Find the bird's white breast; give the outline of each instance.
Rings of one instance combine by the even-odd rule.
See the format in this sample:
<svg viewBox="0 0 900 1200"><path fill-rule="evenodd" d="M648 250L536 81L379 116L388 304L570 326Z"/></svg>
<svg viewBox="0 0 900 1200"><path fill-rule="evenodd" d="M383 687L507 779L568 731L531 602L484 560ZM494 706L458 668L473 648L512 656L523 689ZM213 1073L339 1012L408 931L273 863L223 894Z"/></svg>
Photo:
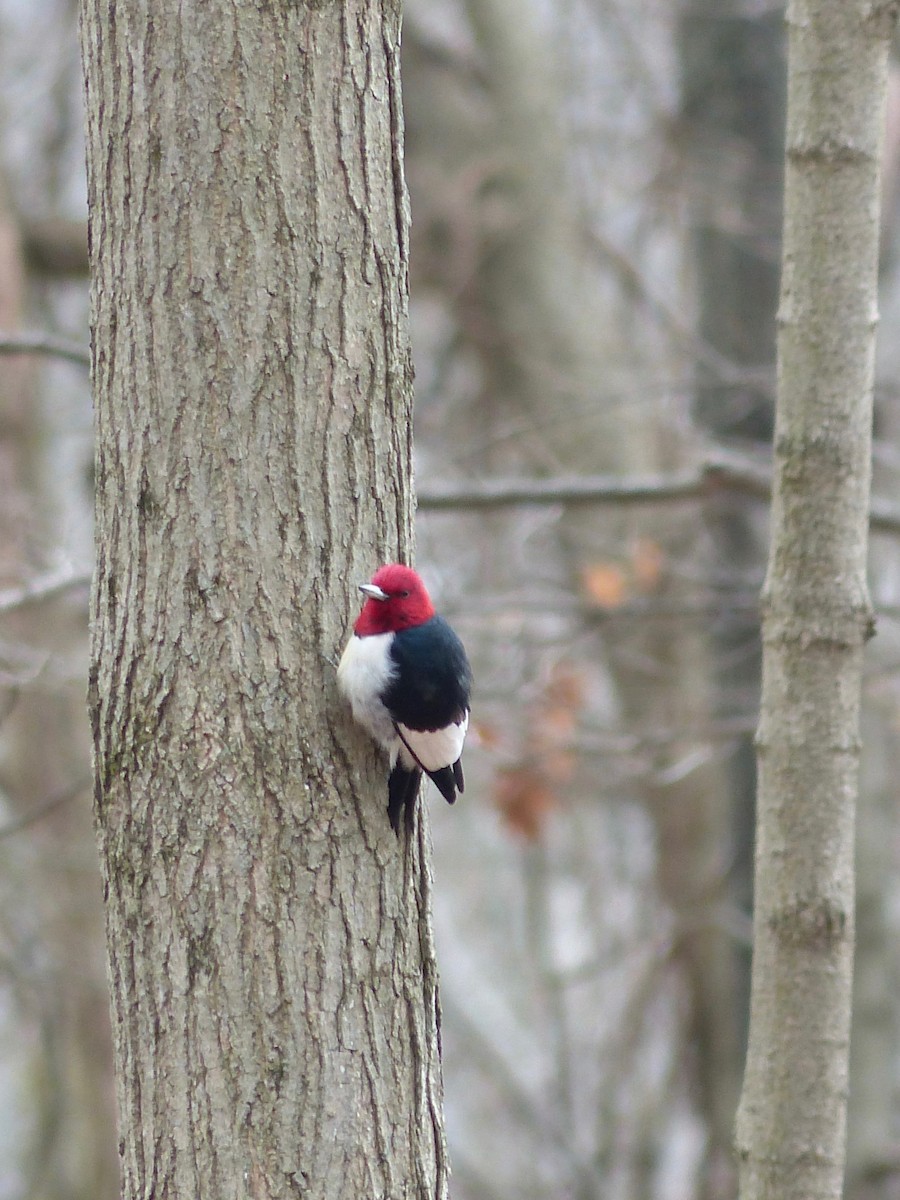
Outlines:
<svg viewBox="0 0 900 1200"><path fill-rule="evenodd" d="M393 750L398 740L390 714L380 699L396 673L397 668L390 654L393 632L362 637L353 634L346 646L337 669L337 681L339 688L349 701L355 718L363 726L386 748Z"/></svg>

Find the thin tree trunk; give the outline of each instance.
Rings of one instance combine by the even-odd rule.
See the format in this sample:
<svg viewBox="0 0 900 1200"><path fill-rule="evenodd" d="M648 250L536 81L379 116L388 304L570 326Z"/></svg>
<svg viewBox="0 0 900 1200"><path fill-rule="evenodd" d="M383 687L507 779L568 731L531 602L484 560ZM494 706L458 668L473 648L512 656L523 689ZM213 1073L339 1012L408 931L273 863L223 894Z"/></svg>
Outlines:
<svg viewBox="0 0 900 1200"><path fill-rule="evenodd" d="M97 448L97 562L90 698L95 738L96 804L107 905L125 1197L445 1197L447 1168L442 1126L437 983L430 927L428 838L421 824L408 845L395 840L385 817L386 766L351 722L335 694L333 662L356 604L354 586L379 561L411 551L411 377L407 330L407 228L398 65L399 5L388 0L250 6L231 0L184 7L174 0L84 0L82 31L86 75Z"/></svg>
<svg viewBox="0 0 900 1200"><path fill-rule="evenodd" d="M853 839L859 755L859 702L863 646L873 624L865 576L870 468L871 410L878 246L879 154L888 47L897 6L858 0L793 0L788 15L790 46L783 276L779 322L779 390L775 432L776 472L769 567L763 600L763 694L758 742L759 791L750 1041L737 1133L742 1198L840 1197L844 1162L854 916Z"/></svg>

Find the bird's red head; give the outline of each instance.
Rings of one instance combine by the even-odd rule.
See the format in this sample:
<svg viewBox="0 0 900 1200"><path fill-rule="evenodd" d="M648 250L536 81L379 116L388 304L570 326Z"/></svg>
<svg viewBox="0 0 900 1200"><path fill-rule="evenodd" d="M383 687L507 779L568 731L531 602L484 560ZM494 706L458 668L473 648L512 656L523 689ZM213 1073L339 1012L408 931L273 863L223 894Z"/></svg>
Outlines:
<svg viewBox="0 0 900 1200"><path fill-rule="evenodd" d="M423 624L433 616L435 611L423 581L412 568L399 564L389 564L378 569L369 584L359 585L367 597L359 617L354 626L354 632L361 637L397 631Z"/></svg>

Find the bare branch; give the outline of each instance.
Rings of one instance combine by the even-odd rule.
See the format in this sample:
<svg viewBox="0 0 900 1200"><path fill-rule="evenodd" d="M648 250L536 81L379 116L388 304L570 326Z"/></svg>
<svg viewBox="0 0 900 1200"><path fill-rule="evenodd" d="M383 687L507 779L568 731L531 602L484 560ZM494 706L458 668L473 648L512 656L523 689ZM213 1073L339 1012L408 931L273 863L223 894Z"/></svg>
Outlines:
<svg viewBox="0 0 900 1200"><path fill-rule="evenodd" d="M86 367L90 367L90 356L87 348L80 343L60 337L40 332L32 332L14 333L0 330L0 355L31 354L41 354L59 358Z"/></svg>
<svg viewBox="0 0 900 1200"><path fill-rule="evenodd" d="M715 459L703 464L698 470L638 476L601 475L576 477L554 477L541 479L515 478L444 484L422 488L419 494L419 507L426 510L495 508L538 504L636 504L699 500L724 487L768 500L771 476L769 470L754 463Z"/></svg>
<svg viewBox="0 0 900 1200"><path fill-rule="evenodd" d="M29 268L37 273L57 278L86 277L88 273L88 253L87 224L85 220L69 220L58 218L47 218L35 220L23 219L21 223L22 248Z"/></svg>
<svg viewBox="0 0 900 1200"><path fill-rule="evenodd" d="M900 508L887 501L873 498L870 505L870 531L875 532L897 534L900 530Z"/></svg>
<svg viewBox="0 0 900 1200"><path fill-rule="evenodd" d="M614 271L625 294L633 301L643 306L656 323L721 384L752 384L770 397L774 394L774 365L755 369L732 361L701 337L688 322L656 296L630 258L596 230L587 227L583 233L591 250Z"/></svg>
<svg viewBox="0 0 900 1200"><path fill-rule="evenodd" d="M639 477L604 475L574 477L512 478L432 485L421 488L418 495L418 508L431 511L471 509L492 509L525 505L570 504L628 504L677 500L695 500L703 494L702 477L694 472Z"/></svg>
<svg viewBox="0 0 900 1200"><path fill-rule="evenodd" d="M770 467L753 458L724 452L708 457L696 470L642 475L602 475L536 478L509 478L426 485L418 493L418 507L425 511L452 511L493 509L529 505L628 505L699 501L724 491L742 494L764 501L769 501L772 475ZM900 534L900 507L884 500L875 499L870 508L870 528L876 532Z"/></svg>
<svg viewBox="0 0 900 1200"><path fill-rule="evenodd" d="M0 615L6 615L33 604L37 604L50 600L71 589L90 584L90 576L85 573L74 573L68 571L64 574L49 575L35 580L19 588L9 589L0 592Z"/></svg>
<svg viewBox="0 0 900 1200"><path fill-rule="evenodd" d="M90 780L82 779L66 787L35 808L5 825L0 826L0 840L16 835L58 809L84 791L90 786Z"/></svg>

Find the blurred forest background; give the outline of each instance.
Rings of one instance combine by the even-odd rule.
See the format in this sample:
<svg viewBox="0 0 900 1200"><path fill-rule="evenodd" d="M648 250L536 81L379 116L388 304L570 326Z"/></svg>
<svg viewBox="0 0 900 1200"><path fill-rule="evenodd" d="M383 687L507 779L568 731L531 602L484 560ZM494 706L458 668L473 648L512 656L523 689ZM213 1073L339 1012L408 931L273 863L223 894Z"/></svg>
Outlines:
<svg viewBox="0 0 900 1200"><path fill-rule="evenodd" d="M765 563L767 466L772 422L785 79L783 5L759 0L406 0L404 37L407 172L413 211L411 308L417 379L418 561L439 604L467 641L477 679L466 797L451 811L429 793L435 848L435 918L442 977L446 1108L456 1200L724 1200L735 1193L730 1148L746 1032L758 660L757 596ZM85 199L76 0L0 0L0 352L30 337L39 351L0 360L0 1200L112 1200L118 1194L101 901L90 806L86 612L91 565L91 417L88 381ZM900 1197L900 902L896 793L900 767L900 552L891 503L900 501L900 71L891 86L886 153L875 495L889 516L874 528L871 579L880 622L866 671L848 1197ZM590 498L564 498L573 477L589 481Z"/></svg>

